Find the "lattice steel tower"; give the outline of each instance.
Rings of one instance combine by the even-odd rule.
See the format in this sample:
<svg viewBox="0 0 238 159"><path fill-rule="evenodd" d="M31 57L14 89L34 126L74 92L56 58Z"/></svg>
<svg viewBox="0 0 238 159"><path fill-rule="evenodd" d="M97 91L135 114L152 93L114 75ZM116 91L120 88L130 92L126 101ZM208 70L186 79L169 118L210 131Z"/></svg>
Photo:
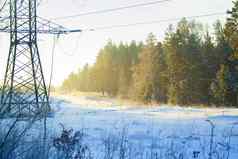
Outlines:
<svg viewBox="0 0 238 159"><path fill-rule="evenodd" d="M9 30L10 36L10 46L7 64L1 98L1 113L13 116L23 117L28 116L42 115L50 110L49 103L49 99L45 82L38 48L37 43L37 14L36 12L37 4L36 0L10 0L10 26Z"/></svg>

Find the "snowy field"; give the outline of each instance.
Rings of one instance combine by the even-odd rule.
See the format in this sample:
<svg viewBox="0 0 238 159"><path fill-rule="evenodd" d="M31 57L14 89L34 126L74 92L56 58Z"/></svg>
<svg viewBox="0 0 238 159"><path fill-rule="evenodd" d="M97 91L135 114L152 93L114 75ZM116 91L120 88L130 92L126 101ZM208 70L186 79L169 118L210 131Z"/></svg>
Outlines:
<svg viewBox="0 0 238 159"><path fill-rule="evenodd" d="M59 134L61 130L60 123L64 125L66 129L80 130L84 132L85 136L84 141L90 148L95 158L105 158L104 152L110 153L111 158L122 153L122 146L126 149L124 153L130 158L176 158L180 159L187 158L195 158L204 159L208 158L233 159L238 159L238 109L196 108L184 108L176 106L165 106L144 108L139 106L133 107L129 105L127 106L118 104L115 100L109 99L101 99L94 97L71 97L59 96L54 101L53 109L57 112L52 117L48 119L48 127L50 132ZM123 140L125 142L119 142Z"/></svg>

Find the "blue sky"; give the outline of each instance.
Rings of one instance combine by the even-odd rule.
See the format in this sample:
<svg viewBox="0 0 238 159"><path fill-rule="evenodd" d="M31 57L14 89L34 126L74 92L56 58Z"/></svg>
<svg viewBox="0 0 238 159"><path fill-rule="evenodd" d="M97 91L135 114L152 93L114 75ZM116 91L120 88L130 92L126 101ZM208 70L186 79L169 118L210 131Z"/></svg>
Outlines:
<svg viewBox="0 0 238 159"><path fill-rule="evenodd" d="M57 44L55 52L55 57L53 83L55 85L59 85L72 71L76 71L86 63L93 63L95 60L99 49L103 47L108 40L111 39L115 42L137 40L138 41L145 40L148 33L153 32L159 40L163 39L165 31L169 24L170 23L158 23L160 24L145 25L141 25L124 28L119 28L93 32L85 32L71 35L61 36ZM152 21L170 18L198 15L210 13L226 11L232 7L232 0L172 0L169 2L148 6L141 7L108 13L95 15L90 15L76 18L61 20L54 20L57 23L73 29L78 28L84 29L130 23L148 21ZM39 16L49 19L93 11L119 7L123 6L154 1L155 0L42 0L42 2L38 9ZM47 84L49 80L52 46L53 40L53 36L40 36L39 41L39 46L46 79ZM3 73L5 69L6 62L6 58L8 51L9 44L7 35L1 34L0 43L1 50L0 59L0 80L4 77ZM225 19L225 16L216 16L214 17L197 19L197 21L210 25L217 19ZM169 22L174 24L177 22Z"/></svg>

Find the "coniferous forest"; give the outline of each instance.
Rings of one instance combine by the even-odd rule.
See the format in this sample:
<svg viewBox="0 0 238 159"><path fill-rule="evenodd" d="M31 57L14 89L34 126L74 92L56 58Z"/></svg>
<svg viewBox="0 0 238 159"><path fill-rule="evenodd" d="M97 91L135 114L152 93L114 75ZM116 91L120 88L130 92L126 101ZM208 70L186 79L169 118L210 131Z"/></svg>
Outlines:
<svg viewBox="0 0 238 159"><path fill-rule="evenodd" d="M104 95L113 96L130 99L146 103L154 102L163 103L167 103L175 105L195 105L238 106L238 31L237 22L238 2L236 2L234 8L228 12L229 17L224 24L218 21L213 25L213 29L209 29L204 25L195 21L190 21L184 18L180 20L176 26L170 25L167 30L163 41L158 41L152 33L149 34L145 42L139 42L133 41L129 43L114 44L110 39L105 47L101 49L97 57L96 62L92 65L86 65L76 73L71 73L69 77L65 80L62 86L63 90L68 92L72 91L95 92L99 92Z"/></svg>

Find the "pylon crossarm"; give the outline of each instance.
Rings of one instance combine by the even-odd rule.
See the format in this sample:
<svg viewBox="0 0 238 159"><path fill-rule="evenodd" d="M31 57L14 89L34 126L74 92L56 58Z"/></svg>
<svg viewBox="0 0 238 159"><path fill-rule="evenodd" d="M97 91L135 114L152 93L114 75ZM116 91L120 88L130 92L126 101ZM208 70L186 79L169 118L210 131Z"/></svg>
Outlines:
<svg viewBox="0 0 238 159"><path fill-rule="evenodd" d="M82 32L83 31L78 29L76 30L69 29L63 26L46 19L39 17L37 17L37 26L38 26L36 30L32 30L32 32L36 32L35 31L39 34L51 34L55 35L60 34L66 34L78 32ZM10 17L6 17L4 18L0 17L0 32L7 33L15 32L20 33L28 33L29 31L29 29L25 28L27 29L18 28L15 30L11 30L9 26L10 25L6 25L6 22L3 21L8 21ZM17 18L23 20L26 18Z"/></svg>

